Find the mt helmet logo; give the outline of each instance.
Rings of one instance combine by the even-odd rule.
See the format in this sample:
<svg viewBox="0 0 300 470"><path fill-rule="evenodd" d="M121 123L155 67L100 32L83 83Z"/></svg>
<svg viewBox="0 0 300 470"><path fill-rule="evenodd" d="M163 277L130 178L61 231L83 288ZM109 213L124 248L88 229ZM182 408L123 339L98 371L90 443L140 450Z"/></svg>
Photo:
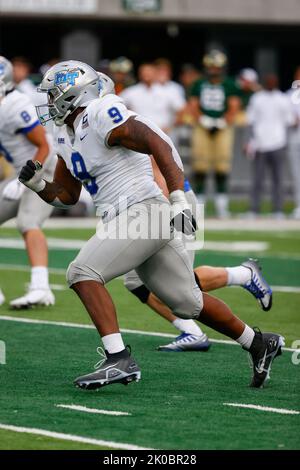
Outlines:
<svg viewBox="0 0 300 470"><path fill-rule="evenodd" d="M54 83L56 85L68 84L69 85L75 85L76 81L76 77L77 79L79 76L79 72L77 71L69 71L65 72L59 72L55 74Z"/></svg>

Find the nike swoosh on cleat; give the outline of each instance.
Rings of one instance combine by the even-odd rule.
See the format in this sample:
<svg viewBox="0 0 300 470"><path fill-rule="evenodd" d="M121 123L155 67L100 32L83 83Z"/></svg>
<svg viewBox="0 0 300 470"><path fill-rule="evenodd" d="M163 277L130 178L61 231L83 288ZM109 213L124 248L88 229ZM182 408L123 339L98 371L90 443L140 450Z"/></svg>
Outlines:
<svg viewBox="0 0 300 470"><path fill-rule="evenodd" d="M259 374L264 372L264 368L266 360L267 353L267 349L266 349L263 357L259 366L260 367L256 367L257 374L258 372Z"/></svg>

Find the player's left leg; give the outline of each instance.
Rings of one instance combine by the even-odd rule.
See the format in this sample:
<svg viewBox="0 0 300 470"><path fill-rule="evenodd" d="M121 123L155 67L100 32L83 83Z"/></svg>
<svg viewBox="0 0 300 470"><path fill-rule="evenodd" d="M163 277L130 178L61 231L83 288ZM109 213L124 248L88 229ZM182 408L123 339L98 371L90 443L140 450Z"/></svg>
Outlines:
<svg viewBox="0 0 300 470"><path fill-rule="evenodd" d="M29 308L35 305L42 305L47 306L55 304L55 298L49 287L48 270L48 252L47 241L45 236L41 229L44 222L51 214L53 207L45 202L35 193L26 189L24 192L19 206L17 218L17 226L24 239L27 252L31 268L31 278L28 291L25 295L10 302L10 306L15 309Z"/></svg>

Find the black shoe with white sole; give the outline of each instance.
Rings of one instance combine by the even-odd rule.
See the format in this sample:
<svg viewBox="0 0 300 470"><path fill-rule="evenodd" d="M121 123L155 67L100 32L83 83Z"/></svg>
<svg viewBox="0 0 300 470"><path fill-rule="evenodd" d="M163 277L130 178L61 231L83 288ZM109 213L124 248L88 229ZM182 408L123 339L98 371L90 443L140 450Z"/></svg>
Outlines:
<svg viewBox="0 0 300 470"><path fill-rule="evenodd" d="M136 362L127 349L115 354L110 354L99 347L96 351L103 357L95 366L96 371L86 375L79 377L74 381L74 385L80 388L92 390L93 389L98 389L104 386L116 383L121 383L125 385L131 382L140 380L141 376L141 372Z"/></svg>
<svg viewBox="0 0 300 470"><path fill-rule="evenodd" d="M266 380L270 379L270 372L272 363L275 358L281 354L281 347L284 346L284 338L278 334L272 333L262 333L256 328L254 328L255 336L249 351L253 366L253 376L249 387L258 388L263 386Z"/></svg>

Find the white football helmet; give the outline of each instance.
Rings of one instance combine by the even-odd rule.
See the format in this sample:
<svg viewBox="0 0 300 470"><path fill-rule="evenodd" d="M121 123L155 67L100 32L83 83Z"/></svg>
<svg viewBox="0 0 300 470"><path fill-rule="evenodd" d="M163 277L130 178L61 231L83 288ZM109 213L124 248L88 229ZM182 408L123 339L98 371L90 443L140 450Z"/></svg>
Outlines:
<svg viewBox="0 0 300 470"><path fill-rule="evenodd" d="M79 61L69 60L57 64L52 67L46 72L40 85L37 90L43 93L47 93L47 105L41 105L36 107L39 118L42 124L43 124L52 119L58 127L64 125L66 118L79 107L85 107L93 100L99 98L99 78L97 72L89 65Z"/></svg>
<svg viewBox="0 0 300 470"><path fill-rule="evenodd" d="M102 97L107 95L108 94L115 94L115 85L112 79L107 75L102 72L97 72L99 79L99 96Z"/></svg>
<svg viewBox="0 0 300 470"><path fill-rule="evenodd" d="M0 99L4 97L6 93L10 91L14 88L13 75L13 67L10 61L5 58L6 57L0 56Z"/></svg>

